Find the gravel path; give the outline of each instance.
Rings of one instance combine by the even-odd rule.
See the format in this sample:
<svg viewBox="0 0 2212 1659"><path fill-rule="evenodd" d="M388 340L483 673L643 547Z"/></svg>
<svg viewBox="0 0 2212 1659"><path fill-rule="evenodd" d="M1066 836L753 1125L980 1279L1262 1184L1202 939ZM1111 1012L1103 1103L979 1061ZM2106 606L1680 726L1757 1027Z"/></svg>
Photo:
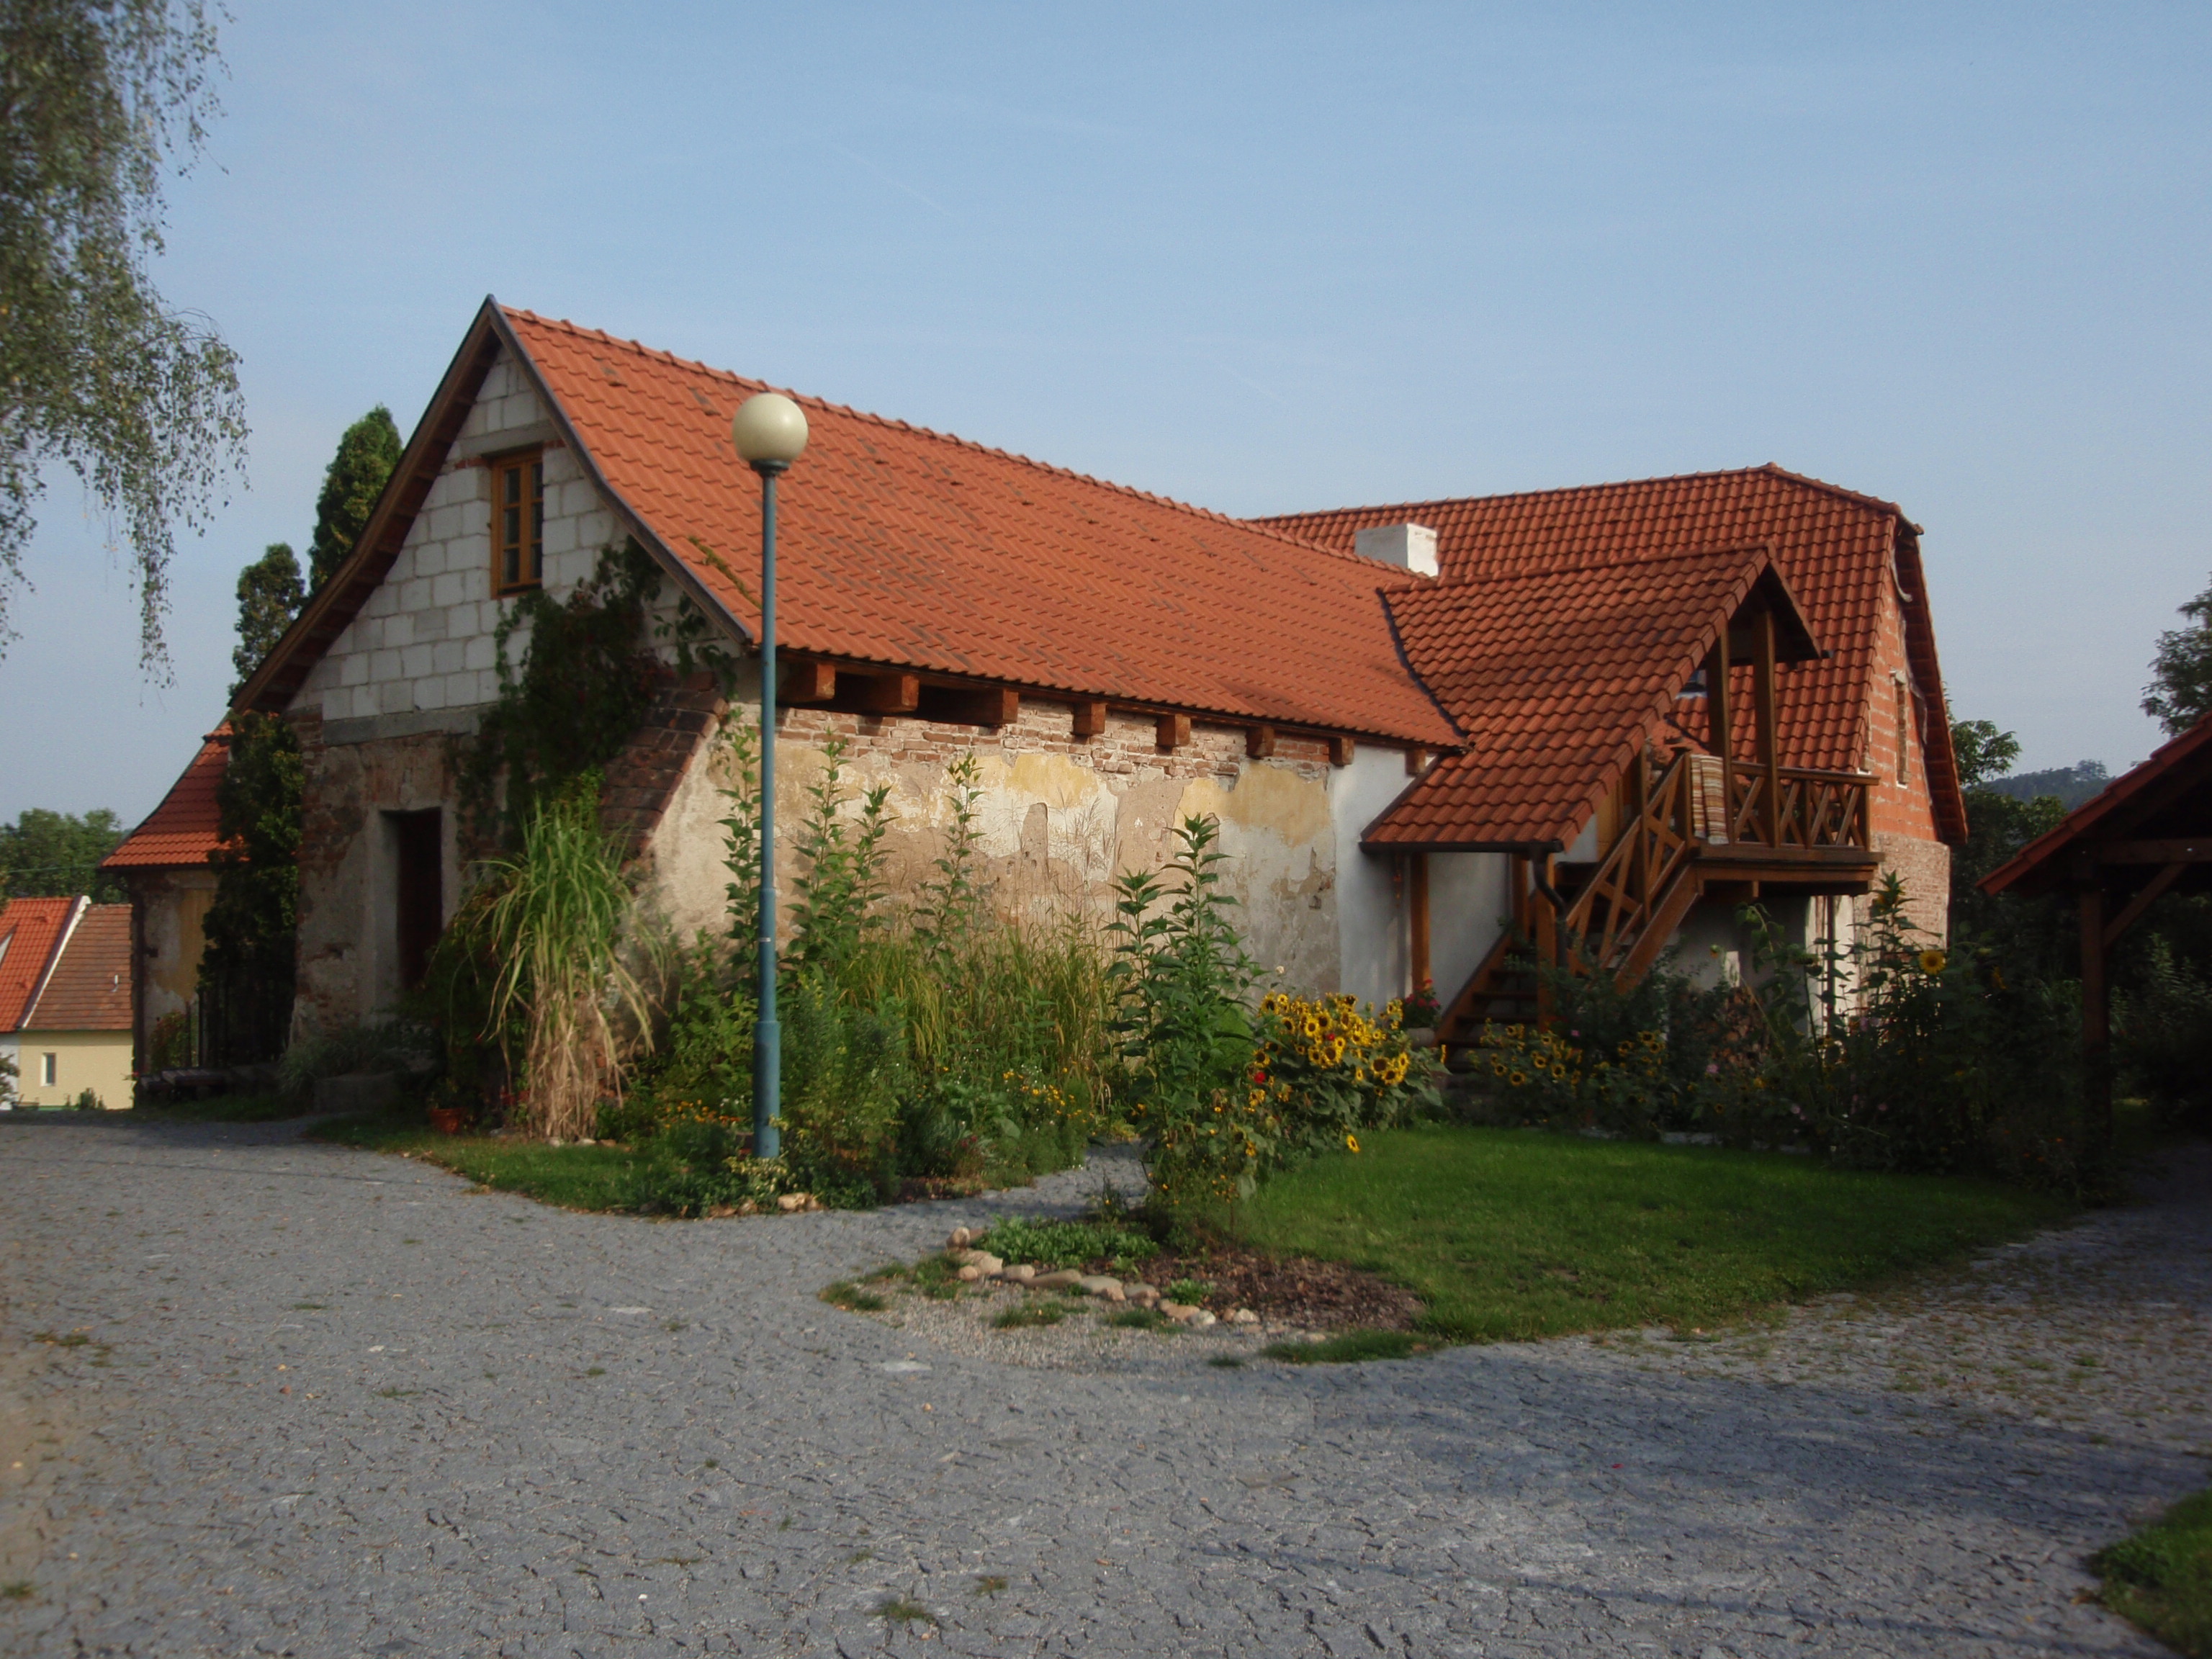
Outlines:
<svg viewBox="0 0 2212 1659"><path fill-rule="evenodd" d="M0 1121L0 1583L28 1581L28 1596L0 1598L0 1650L27 1654L975 1655L2155 1654L2149 1642L2077 1596L2085 1553L2212 1474L2212 1154L2174 1160L2150 1198L1909 1290L1800 1310L1784 1328L1686 1343L1643 1336L1459 1349L1423 1360L1354 1368L1209 1367L1212 1346L1176 1340L1086 1370L1024 1364L830 1310L813 1297L824 1281L919 1251L1008 1200L691 1225L570 1214L489 1194L421 1164L297 1141L289 1127L147 1127L51 1118ZM1072 1206L1089 1177L1071 1175L1011 1202Z"/></svg>

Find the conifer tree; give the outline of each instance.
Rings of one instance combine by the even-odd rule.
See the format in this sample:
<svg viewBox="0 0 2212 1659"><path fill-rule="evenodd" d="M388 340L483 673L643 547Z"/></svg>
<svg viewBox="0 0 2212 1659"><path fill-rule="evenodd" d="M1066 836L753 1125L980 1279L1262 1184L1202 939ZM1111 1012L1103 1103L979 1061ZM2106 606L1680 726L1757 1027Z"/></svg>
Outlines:
<svg viewBox="0 0 2212 1659"><path fill-rule="evenodd" d="M317 519L309 553L309 592L319 587L351 551L402 453L402 443L390 410L380 404L346 429L328 468L317 506Z"/></svg>
<svg viewBox="0 0 2212 1659"><path fill-rule="evenodd" d="M244 568L237 581L239 643L232 654L237 678L230 689L233 698L296 617L305 594L298 560L289 543L270 544L262 559Z"/></svg>

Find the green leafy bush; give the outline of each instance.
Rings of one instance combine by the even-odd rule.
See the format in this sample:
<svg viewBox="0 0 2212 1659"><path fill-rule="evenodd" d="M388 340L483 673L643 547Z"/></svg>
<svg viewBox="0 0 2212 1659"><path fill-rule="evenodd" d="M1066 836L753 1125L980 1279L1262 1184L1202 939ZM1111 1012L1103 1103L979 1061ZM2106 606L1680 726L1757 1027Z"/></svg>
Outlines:
<svg viewBox="0 0 2212 1659"><path fill-rule="evenodd" d="M2162 1120L2176 1128L2212 1127L2212 981L2180 956L2168 938L2154 933L2147 941L2137 985L2115 1000L2115 1051L2124 1077L2152 1103Z"/></svg>
<svg viewBox="0 0 2212 1659"><path fill-rule="evenodd" d="M2104 1180L2103 1152L2088 1116L2080 1050L2077 992L2069 982L2010 981L1996 963L1978 954L1939 949L1908 921L1903 885L1893 874L1870 905L1871 930L1847 952L1815 955L1788 945L1758 906L1741 913L1754 933L1753 972L1747 984L1702 990L1677 975L1656 973L1647 985L1624 993L1595 975L1548 974L1557 1017L1548 1027L1512 1025L1486 1030L1479 1053L1510 1114L1525 1120L1649 1138L1670 1128L1711 1133L1729 1145L1802 1146L1840 1166L1901 1171L1984 1174L2081 1193Z"/></svg>

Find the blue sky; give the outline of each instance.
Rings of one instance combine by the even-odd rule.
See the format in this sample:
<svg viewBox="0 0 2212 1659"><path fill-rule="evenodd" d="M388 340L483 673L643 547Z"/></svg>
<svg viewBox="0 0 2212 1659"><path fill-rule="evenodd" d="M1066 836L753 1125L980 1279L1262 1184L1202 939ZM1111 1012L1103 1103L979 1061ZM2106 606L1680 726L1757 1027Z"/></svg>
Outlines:
<svg viewBox="0 0 2212 1659"><path fill-rule="evenodd" d="M0 684L0 817L32 805L143 815L222 712L238 568L276 538L305 548L321 471L344 424L380 400L410 428L483 294L875 410L1238 514L1564 485L1772 461L1900 502L1920 524L1954 704L2018 731L2027 766L2139 759L2158 736L2136 708L2153 637L2212 575L2207 313L2212 9L2199 7L788 6L233 3L224 114L195 173L173 188L165 293L210 315L241 354L253 434L247 487L178 558L170 688L140 677L129 580L66 477L51 492Z"/></svg>

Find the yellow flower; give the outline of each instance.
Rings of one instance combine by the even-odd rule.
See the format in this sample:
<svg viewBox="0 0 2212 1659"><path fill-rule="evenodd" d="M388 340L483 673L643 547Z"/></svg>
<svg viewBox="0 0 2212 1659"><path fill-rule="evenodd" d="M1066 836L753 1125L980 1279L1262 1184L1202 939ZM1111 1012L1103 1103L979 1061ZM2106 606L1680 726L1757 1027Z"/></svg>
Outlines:
<svg viewBox="0 0 2212 1659"><path fill-rule="evenodd" d="M1360 1150L1356 1136L1348 1133L1346 1137L1346 1143L1349 1150L1355 1154L1358 1153Z"/></svg>
<svg viewBox="0 0 2212 1659"><path fill-rule="evenodd" d="M1918 958L1918 963L1923 972L1931 975L1939 974L1943 970L1948 960L1945 951L1936 949L1929 949L1920 952Z"/></svg>

